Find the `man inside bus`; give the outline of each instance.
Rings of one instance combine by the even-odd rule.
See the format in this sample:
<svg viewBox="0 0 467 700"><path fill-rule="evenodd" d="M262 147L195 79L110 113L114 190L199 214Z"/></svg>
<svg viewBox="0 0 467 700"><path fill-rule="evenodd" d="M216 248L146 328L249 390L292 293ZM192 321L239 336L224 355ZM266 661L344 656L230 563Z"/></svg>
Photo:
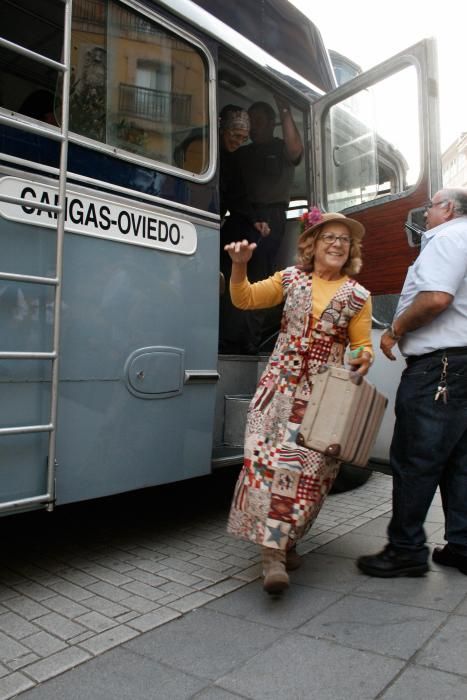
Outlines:
<svg viewBox="0 0 467 700"><path fill-rule="evenodd" d="M230 208L230 218L221 246L233 241L246 239L259 245L248 265L248 279L253 282L263 279L276 272L278 251L285 231L286 217L294 175L294 167L300 163L303 152L303 143L289 107L280 96L275 97L280 117L283 138L275 137L276 112L268 102L254 102L249 109L251 143L236 151L236 170L238 174L238 190ZM243 329L246 321L248 327L247 338L238 328L238 343L243 344L244 352L255 354L258 350L263 336L264 311L255 311L245 315L242 324ZM262 228L258 227L257 222L261 222Z"/></svg>
<svg viewBox="0 0 467 700"><path fill-rule="evenodd" d="M391 360L396 360L391 350L397 342L408 364L402 375L396 398L396 421L390 454L390 462L393 475L393 512L388 528L389 543L380 553L360 557L356 565L367 575L386 578L401 576L420 576L429 570L424 522L438 485L440 489L445 521L446 546L435 548L431 557L436 564L456 568L467 576L467 237L467 189L447 188L437 192L426 206L427 231L423 236L421 253L409 269L393 323L381 337L381 350Z"/></svg>

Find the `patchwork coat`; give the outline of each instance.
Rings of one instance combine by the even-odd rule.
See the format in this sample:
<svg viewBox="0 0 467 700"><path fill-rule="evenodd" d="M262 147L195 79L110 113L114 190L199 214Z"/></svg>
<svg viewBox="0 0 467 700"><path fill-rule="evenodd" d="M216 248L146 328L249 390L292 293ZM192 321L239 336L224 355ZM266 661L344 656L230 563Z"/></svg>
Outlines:
<svg viewBox="0 0 467 700"><path fill-rule="evenodd" d="M292 266L284 271L282 281L285 302L281 328L277 342L259 382L249 408L245 437L244 463L235 488L227 530L233 535L267 547L286 550L308 531L318 514L339 470L339 463L312 450L297 445L296 440L303 415L311 395L314 376L322 364L342 365L348 338L348 327L352 317L362 309L370 293L353 279L346 279L334 295L318 320L312 317L312 297L313 275Z"/></svg>

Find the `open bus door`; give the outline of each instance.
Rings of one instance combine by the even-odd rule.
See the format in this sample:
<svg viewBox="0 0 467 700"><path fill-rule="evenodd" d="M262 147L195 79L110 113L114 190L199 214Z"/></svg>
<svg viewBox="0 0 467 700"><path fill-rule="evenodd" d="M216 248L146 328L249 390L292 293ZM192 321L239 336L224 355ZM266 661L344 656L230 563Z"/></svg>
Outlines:
<svg viewBox="0 0 467 700"><path fill-rule="evenodd" d="M366 228L363 250L364 267L357 279L371 291L373 302L373 339L376 355L370 378L392 401L404 363L400 355L397 362L390 362L379 352L379 335L392 319L397 301L408 267L418 255L417 242L405 224L410 223L417 229L424 229L423 205L442 185L439 139L436 47L433 39L425 39L320 98L312 104L314 192L313 202L326 211L339 211L360 221ZM386 461L393 424L393 412L390 406L386 414L373 455L374 459Z"/></svg>

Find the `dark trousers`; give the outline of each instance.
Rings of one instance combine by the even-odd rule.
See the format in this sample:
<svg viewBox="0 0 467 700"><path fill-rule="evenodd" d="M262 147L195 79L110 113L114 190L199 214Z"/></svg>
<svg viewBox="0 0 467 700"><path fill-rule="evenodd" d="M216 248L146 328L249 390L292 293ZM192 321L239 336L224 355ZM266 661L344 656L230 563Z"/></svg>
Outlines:
<svg viewBox="0 0 467 700"><path fill-rule="evenodd" d="M411 363L403 372L396 399L396 421L390 454L390 461L393 474L393 514L388 529L389 540L394 547L411 551L415 559L426 561L428 553L423 525L438 484L440 488L445 518L445 538L459 554L467 555L467 355L449 354L448 359L447 377L448 399L445 404L442 399L434 400L442 371L442 357L423 357Z"/></svg>

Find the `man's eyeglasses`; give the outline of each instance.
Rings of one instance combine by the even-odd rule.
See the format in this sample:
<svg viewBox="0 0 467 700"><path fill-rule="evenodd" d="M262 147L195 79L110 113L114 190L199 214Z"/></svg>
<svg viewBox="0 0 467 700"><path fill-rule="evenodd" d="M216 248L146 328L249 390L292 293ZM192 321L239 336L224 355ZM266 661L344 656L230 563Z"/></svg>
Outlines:
<svg viewBox="0 0 467 700"><path fill-rule="evenodd" d="M336 241L340 241L344 245L351 245L351 237L348 235L338 235L331 233L325 233L320 235L319 234L319 239L323 240L327 244L332 244L336 242Z"/></svg>
<svg viewBox="0 0 467 700"><path fill-rule="evenodd" d="M428 201L428 202L424 204L424 209L427 210L432 208L443 204L449 201L450 200L445 199L443 200L438 201L440 202L436 202Z"/></svg>

